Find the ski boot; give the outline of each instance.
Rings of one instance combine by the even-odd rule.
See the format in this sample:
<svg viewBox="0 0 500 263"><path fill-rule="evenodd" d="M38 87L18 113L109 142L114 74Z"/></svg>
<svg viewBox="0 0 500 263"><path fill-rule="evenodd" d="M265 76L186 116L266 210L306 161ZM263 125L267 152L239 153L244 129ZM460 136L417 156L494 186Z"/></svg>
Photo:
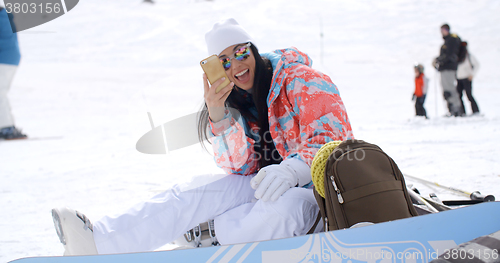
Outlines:
<svg viewBox="0 0 500 263"><path fill-rule="evenodd" d="M204 247L216 246L220 246L215 233L214 220L212 219L207 222L202 223L196 226L192 229L188 231L182 236L173 242L171 242L179 247L175 249L186 249Z"/></svg>
<svg viewBox="0 0 500 263"><path fill-rule="evenodd" d="M26 139L27 137L28 136L24 134L18 129L14 126L8 126L10 127L5 127L0 129L0 139L11 140L22 139Z"/></svg>
<svg viewBox="0 0 500 263"><path fill-rule="evenodd" d="M81 213L72 209L66 208L57 208L52 210L52 215L55 227L61 243L64 245L65 251L64 256L72 255L94 255L98 254L93 235L93 227L89 219Z"/></svg>

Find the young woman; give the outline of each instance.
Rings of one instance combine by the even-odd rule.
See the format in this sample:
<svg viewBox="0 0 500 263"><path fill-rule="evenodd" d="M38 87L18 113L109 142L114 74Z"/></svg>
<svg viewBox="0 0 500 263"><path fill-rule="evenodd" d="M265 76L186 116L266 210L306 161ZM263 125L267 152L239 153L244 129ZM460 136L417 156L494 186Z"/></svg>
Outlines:
<svg viewBox="0 0 500 263"><path fill-rule="evenodd" d="M463 91L465 91L467 97L470 102L471 107L472 111L472 115L480 115L480 113L478 105L472 94L472 80L476 75L480 66L480 65L476 57L474 56L466 49L465 52L465 56L462 61L459 61L457 72L457 91L459 95L462 111L465 116L466 112L465 106L462 98L463 96ZM467 48L467 42L463 41L462 44Z"/></svg>
<svg viewBox="0 0 500 263"><path fill-rule="evenodd" d="M218 80L210 86L204 74L204 87L205 109L200 116L199 125L200 138L210 138L213 146L216 164L227 172L227 176L212 183L199 187L195 191L181 192L178 186L135 206L122 215L104 218L91 224L85 216L73 210L65 208L53 210L54 223L68 254L98 254L150 251L174 240L199 223L214 219L217 238L222 245L273 239L306 234L313 225L319 211L311 189L306 187L311 183L310 165L317 150L326 142L353 138L350 124L337 88L327 76L311 68L311 62L308 56L294 48L284 49L261 55L248 34L233 18L216 24L206 35L209 54L218 54L231 83L217 93L215 91L224 80ZM321 225L315 230L320 232Z"/></svg>

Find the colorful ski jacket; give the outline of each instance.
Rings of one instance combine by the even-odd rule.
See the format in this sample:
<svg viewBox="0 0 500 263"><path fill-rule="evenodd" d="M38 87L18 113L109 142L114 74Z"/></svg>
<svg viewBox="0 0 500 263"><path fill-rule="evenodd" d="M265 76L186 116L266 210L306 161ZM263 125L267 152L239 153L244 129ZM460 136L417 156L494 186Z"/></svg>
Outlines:
<svg viewBox="0 0 500 263"><path fill-rule="evenodd" d="M268 107L269 130L277 151L283 159L292 158L298 158L310 166L314 156L321 146L329 141L350 139L354 138L349 120L338 90L328 76L311 68L312 62L308 56L294 48L288 48L264 54L272 63L274 72L267 103ZM218 166L230 174L250 175L258 172L258 161L260 157L253 149L253 145L259 142L258 132L249 130L252 125L247 124L243 118L235 118L230 110L226 110L226 114L221 121L214 123L210 122L211 130L214 135L211 139L213 147L215 160Z"/></svg>
<svg viewBox="0 0 500 263"><path fill-rule="evenodd" d="M427 85L428 87L427 79L423 73L422 73L417 77L415 79L415 93L414 91L415 96L420 98L421 97L427 94Z"/></svg>

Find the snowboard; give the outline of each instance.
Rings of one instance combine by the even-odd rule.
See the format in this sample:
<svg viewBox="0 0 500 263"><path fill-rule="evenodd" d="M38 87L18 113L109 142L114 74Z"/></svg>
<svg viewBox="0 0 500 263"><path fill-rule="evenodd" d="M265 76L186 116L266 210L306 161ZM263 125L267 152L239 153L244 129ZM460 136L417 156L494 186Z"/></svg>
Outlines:
<svg viewBox="0 0 500 263"><path fill-rule="evenodd" d="M19 259L10 262L21 263L31 263L54 262L68 263L87 262L118 262L122 263L135 262L271 262L410 262L429 262L454 247L460 244L485 235L500 231L500 202L488 202L447 211L349 229L339 230L302 236L266 241L223 246L178 250L123 254L84 256L36 257ZM491 258L498 257L498 251L478 248L474 253L484 258Z"/></svg>

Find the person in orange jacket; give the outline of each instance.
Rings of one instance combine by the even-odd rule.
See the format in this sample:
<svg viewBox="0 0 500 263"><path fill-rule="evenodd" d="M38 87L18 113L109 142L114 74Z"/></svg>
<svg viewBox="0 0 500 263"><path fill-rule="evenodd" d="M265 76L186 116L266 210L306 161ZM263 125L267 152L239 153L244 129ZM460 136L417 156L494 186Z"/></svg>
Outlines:
<svg viewBox="0 0 500 263"><path fill-rule="evenodd" d="M426 111L423 105L424 104L427 91L428 83L428 79L424 74L424 69L423 65L419 64L414 65L415 75L415 90L413 94L413 100L415 100L415 104L416 114L418 116L423 116L427 119Z"/></svg>

